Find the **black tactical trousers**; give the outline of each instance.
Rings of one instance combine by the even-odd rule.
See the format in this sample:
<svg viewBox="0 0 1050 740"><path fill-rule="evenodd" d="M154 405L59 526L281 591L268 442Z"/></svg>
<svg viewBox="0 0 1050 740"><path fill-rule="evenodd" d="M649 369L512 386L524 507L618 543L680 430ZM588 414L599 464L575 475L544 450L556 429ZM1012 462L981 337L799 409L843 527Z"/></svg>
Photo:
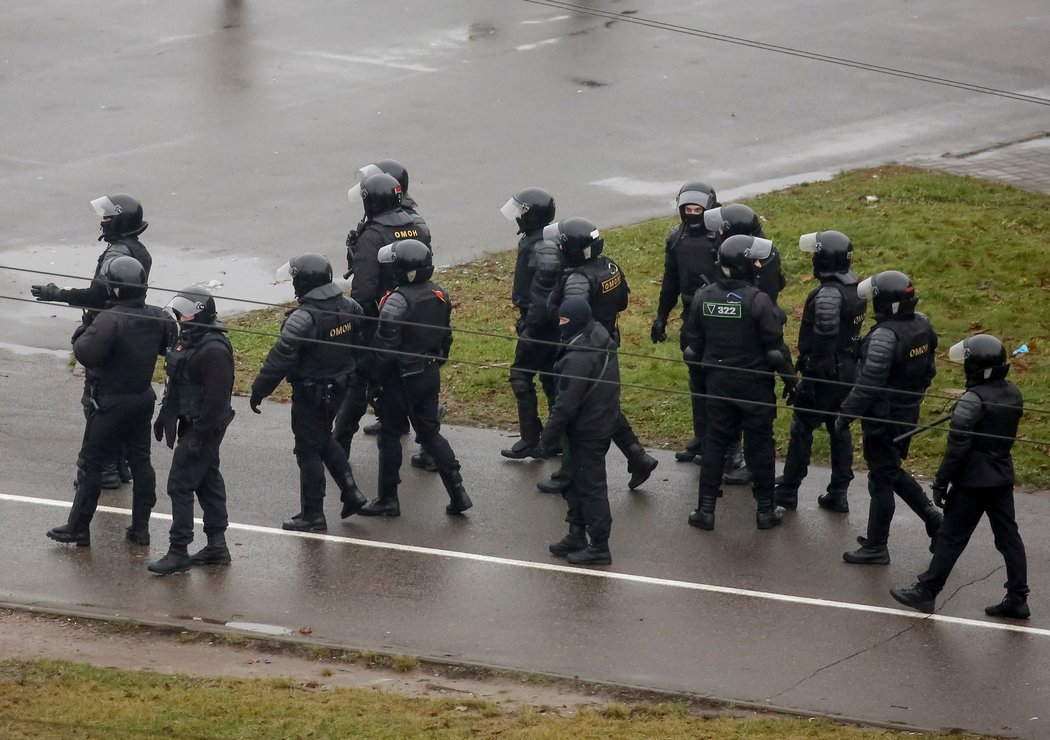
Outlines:
<svg viewBox="0 0 1050 740"><path fill-rule="evenodd" d="M89 409L80 454L83 472L68 523L77 531L86 530L96 510L101 491L101 475L103 467L114 462L123 450L133 475L132 503L133 525L146 523L156 502L156 474L151 462L151 423L155 400L155 395L152 389L139 393L101 394L96 397L97 409Z"/></svg>
<svg viewBox="0 0 1050 740"><path fill-rule="evenodd" d="M368 383L366 379L354 376L350 380L342 401L334 420L333 435L336 441L348 456L352 443L353 437L360 428L360 422L367 411L368 401Z"/></svg>
<svg viewBox="0 0 1050 740"><path fill-rule="evenodd" d="M193 540L194 494L200 503L206 535L222 533L228 528L225 482L220 471L219 444L215 443L196 448L186 443L187 436L182 436L175 449L167 483L167 493L171 499L172 523L169 534L171 546L188 546Z"/></svg>
<svg viewBox="0 0 1050 740"><path fill-rule="evenodd" d="M571 479L563 495L568 505L568 513L566 519L571 525L584 526L594 543L605 543L609 539L612 521L608 498L606 457L610 444L609 438L593 439L581 439L569 434L567 439L571 468Z"/></svg>
<svg viewBox="0 0 1050 740"><path fill-rule="evenodd" d="M298 393L294 388L291 415L291 425L295 442L294 452L300 471L300 492L303 516L308 518L321 513L326 485L324 472L326 468L335 479L341 480L351 471L346 454L333 437L332 432L334 415L343 400L343 392L337 391L326 401L320 401L314 393Z"/></svg>
<svg viewBox="0 0 1050 740"><path fill-rule="evenodd" d="M834 430L835 415L849 391L849 386L816 382L812 379L804 377L798 389L790 432L790 438L783 470L784 485L789 488L797 489L807 475L811 454L814 430L823 426L829 434L832 473L827 491L846 491L853 478L853 448L852 437L848 428L838 433Z"/></svg>
<svg viewBox="0 0 1050 740"><path fill-rule="evenodd" d="M943 521L936 540L933 557L927 571L918 576L918 582L937 594L942 590L950 573L983 515L987 514L994 538L995 547L1004 557L1007 577L1005 586L1009 595L1026 596L1029 592L1025 549L1016 524L1012 486L988 488L965 488L954 486L946 501Z"/></svg>
<svg viewBox="0 0 1050 740"><path fill-rule="evenodd" d="M922 512L931 505L921 485L906 471L901 467L909 448L911 438L895 444L892 439L912 429L919 418L919 407L913 409L905 409L894 415L891 421L862 420L863 452L868 468L868 489L870 497L867 538L871 546L878 547L887 545L890 527L895 510L895 493L914 511L924 519Z"/></svg>
<svg viewBox="0 0 1050 740"><path fill-rule="evenodd" d="M435 462L440 473L448 473L460 468L449 442L441 435L438 411L438 399L440 388L440 371L437 362L431 362L421 373L405 378L395 374L385 380L375 407L382 426L378 438L379 462L379 494L381 498L395 492L402 460L401 436L408 433L410 424L415 431L416 439Z"/></svg>
<svg viewBox="0 0 1050 740"><path fill-rule="evenodd" d="M701 496L715 496L722 481L727 448L743 435L744 455L753 477L753 495L760 505L772 505L775 471L775 445L772 426L776 415L776 402L772 379L743 374L738 377L711 378L709 373L706 386L710 395L706 402L707 423L701 457L702 461L699 486Z"/></svg>
<svg viewBox="0 0 1050 740"><path fill-rule="evenodd" d="M688 368L688 385L691 396L691 408L694 437L702 441L705 437L707 422L707 408L706 388L703 371L691 365Z"/></svg>
<svg viewBox="0 0 1050 740"><path fill-rule="evenodd" d="M534 410L538 408L538 403L534 380L537 373L549 408L553 406L556 390L556 381L551 375L558 351L558 334L540 338L553 343L549 344L533 341L527 338L519 338L515 348L514 367L508 375L515 395L519 402L522 403L522 394L531 399L531 404Z"/></svg>

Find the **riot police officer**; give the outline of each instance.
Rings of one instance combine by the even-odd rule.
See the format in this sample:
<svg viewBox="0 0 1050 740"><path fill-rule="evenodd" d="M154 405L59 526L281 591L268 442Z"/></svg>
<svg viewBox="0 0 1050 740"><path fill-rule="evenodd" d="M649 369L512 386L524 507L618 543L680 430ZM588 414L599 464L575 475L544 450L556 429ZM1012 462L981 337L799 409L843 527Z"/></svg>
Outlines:
<svg viewBox="0 0 1050 740"><path fill-rule="evenodd" d="M594 320L603 325L618 347L620 339L616 316L628 306L629 287L626 277L616 262L602 254L604 242L593 223L583 218L570 218L547 226L544 230L544 238L558 246L562 254L565 266L559 283L552 292L549 301L550 309L556 311L568 298L579 297L588 301ZM633 491L646 481L658 465L658 461L647 453L625 416L619 412L612 440L626 458L631 475L628 486Z"/></svg>
<svg viewBox="0 0 1050 740"><path fill-rule="evenodd" d="M550 373L558 352L558 326L546 302L558 281L562 267L560 251L551 243L543 239L543 228L554 220L556 209L555 202L550 193L542 188L530 187L517 192L500 210L507 219L516 222L521 236L518 243L511 299L520 314L514 329L518 336L513 367L509 373L511 387L517 403L520 438L511 448L500 450L503 456L514 460L536 456L542 427L538 414L538 402L534 379L538 372L549 409L554 403L556 385Z"/></svg>
<svg viewBox="0 0 1050 740"><path fill-rule="evenodd" d="M392 176L398 181L402 192L401 209L410 215L425 238L420 239L429 245L431 237L429 228L425 220L418 212L418 206L413 197L409 195L409 174L406 168L398 161L391 159L382 159L361 168L356 172L357 184L348 190L348 197L351 207L356 207L361 201L361 185L365 179L374 174L386 174ZM349 249L355 245L360 233L367 225L367 213L359 222L356 228L348 233L346 245Z"/></svg>
<svg viewBox="0 0 1050 740"><path fill-rule="evenodd" d="M340 516L345 518L357 512L367 501L358 488L345 453L332 436L333 421L363 353L363 311L356 301L344 297L339 286L333 283L332 266L325 256L314 253L304 253L292 259L286 266L299 306L288 311L279 336L252 384L250 406L253 412L261 413L259 405L286 377L292 388L291 426L295 441L294 451L299 469L301 506L299 512L281 524L284 529L296 531L326 531L327 524L323 508L326 467L339 488L343 505Z"/></svg>
<svg viewBox="0 0 1050 740"><path fill-rule="evenodd" d="M123 448L133 475L132 520L125 537L134 544L148 545L150 541L148 523L155 500L155 472L150 461L150 424L156 396L151 384L157 357L164 354L168 346L170 321L161 309L145 305L146 273L140 262L129 256L117 256L103 264L98 281L106 288L108 308L97 313L93 321L75 339L73 348L76 358L87 370L83 402L87 419L80 454L82 473L78 478L73 504L66 524L49 530L47 536L59 542L86 546L90 544L89 528L101 493L101 475L103 466L115 459Z"/></svg>
<svg viewBox="0 0 1050 740"><path fill-rule="evenodd" d="M382 264L391 265L397 287L383 299L374 344L372 375L379 390L375 405L381 423L378 439L379 461L378 496L359 511L364 516L398 517L400 513L398 490L402 452L400 439L411 425L424 450L433 458L450 500L444 509L448 515L459 515L473 506L464 488L459 463L448 441L441 435L438 408L440 385L440 367L447 359L452 340L450 327L451 299L445 290L430 280L434 271L431 251L427 245L417 239L405 239L383 247L377 255Z"/></svg>
<svg viewBox="0 0 1050 740"><path fill-rule="evenodd" d="M220 470L219 449L227 428L235 415L230 403L234 378L234 364L232 347L217 316L214 298L208 290L192 284L174 296L165 309L177 321L178 335L166 355L166 385L160 411L153 427L155 437L175 450L167 482L167 492L171 500L172 520L169 549L165 556L147 566L149 571L163 575L189 570L191 565L230 564L231 558L225 539L228 520L225 483ZM187 551L193 539L194 493L201 505L207 545L192 556Z"/></svg>
<svg viewBox="0 0 1050 740"><path fill-rule="evenodd" d="M81 326L74 332L74 340L88 327L97 312L106 307L109 294L101 275L104 265L110 260L118 256L128 256L137 260L143 267L148 281L152 263L151 255L138 238L148 227L149 223L143 219L143 207L136 199L126 193L116 193L95 198L89 203L100 218L100 234L97 240L106 242L106 247L99 256L91 283L87 288L61 288L54 283L30 286L32 295L41 301L59 301L84 309ZM118 461L108 463L103 470L102 487L108 489L119 488L121 483L131 481L131 474L124 460L124 454L120 452ZM78 460L78 471L82 468Z"/></svg>
<svg viewBox="0 0 1050 740"><path fill-rule="evenodd" d="M384 246L402 239L413 238L429 243L429 232L420 226L412 216L401 207L403 196L402 186L394 176L382 172L367 175L360 185L360 194L366 216L352 243L349 237L347 250L348 272L354 274L350 295L363 309L363 341L370 347L376 328L380 299L396 286L389 266L382 266L378 259L379 250ZM335 436L347 455L361 419L366 411L369 391L365 384L356 380L352 384L338 416L335 427Z"/></svg>
<svg viewBox="0 0 1050 740"><path fill-rule="evenodd" d="M848 394L856 371L856 357L868 302L857 294L858 278L851 269L853 246L848 236L838 231L824 231L803 235L799 241L801 251L812 253L813 274L821 283L806 297L798 339L799 356L796 365L802 376L796 400L783 472L776 485L776 503L787 509L796 509L798 489L807 473L811 452L814 429L824 426L829 433L832 471L827 491L816 499L820 507L837 512L849 512L847 491L852 478L853 443L848 428L837 431L834 424L839 406Z"/></svg>
<svg viewBox="0 0 1050 740"><path fill-rule="evenodd" d="M581 297L571 297L561 304L559 311L559 327L564 346L554 368L558 378L558 393L547 424L542 433L542 449L549 453L560 446L563 436L568 442L567 458L571 461L571 475L564 495L568 505L569 533L559 541L548 546L550 552L576 565L611 565L611 556L608 544L612 521L608 498L605 457L618 424L620 392L617 345L603 325L593 320L589 302Z"/></svg>
<svg viewBox="0 0 1050 740"><path fill-rule="evenodd" d="M656 318L652 321L651 338L654 343L666 341L667 322L680 296L682 301L682 320L688 314L689 306L698 289L717 280L717 230L706 226L705 214L719 206L715 190L704 182L695 181L682 185L676 200L680 221L668 232L665 242L664 268ZM704 434L705 404L703 389L697 385L698 377L690 365L689 381L690 385L694 434L684 450L676 453L675 459L681 462L693 461L700 453ZM680 334L680 348L685 350L684 335Z"/></svg>
<svg viewBox="0 0 1050 740"><path fill-rule="evenodd" d="M861 417L864 456L868 466L869 513L866 537L859 537L860 548L842 553L845 562L857 564L888 564L890 560L887 542L895 508L894 492L924 521L928 535L935 538L942 516L920 485L901 466L907 456L910 438L896 442L895 438L909 431L918 421L922 398L936 373L935 356L937 337L928 318L915 310L918 299L910 278L901 272L891 270L877 273L861 282L858 288L858 297L871 300L876 324L862 341L855 385L841 405L835 424L837 434L843 432L854 418Z"/></svg>
<svg viewBox="0 0 1050 740"><path fill-rule="evenodd" d="M773 370L781 374L786 399L794 393L795 380L783 340L781 315L768 295L753 285L757 266L770 255L771 243L767 240L737 234L721 242L718 258L721 275L714 284L701 289L693 299L685 325L688 358L699 363L707 393L707 420L700 475L698 508L689 515L689 524L706 530L714 529L715 509L728 447L743 433L744 449L753 478L753 493L757 503L756 524L759 529L773 528L782 522L774 504L775 449L772 429L776 411Z"/></svg>
<svg viewBox="0 0 1050 740"><path fill-rule="evenodd" d="M765 239L766 237L760 219L753 209L743 204L728 204L704 213L705 225L718 234L717 245L731 236L744 235ZM783 271L781 257L776 245L771 243L769 256L762 260L756 270L755 285L769 296L776 305L780 293L786 285L786 277Z"/></svg>
<svg viewBox="0 0 1050 740"><path fill-rule="evenodd" d="M947 446L933 484L934 500L944 511L944 518L935 542L933 557L929 566L912 587L890 590L894 600L921 611L932 612L937 596L983 515L987 514L997 548L1005 560L1007 593L1001 603L985 608L988 616L1029 619L1026 552L1016 524L1013 495L1014 473L1011 451L1023 411L1023 399L1017 387L1006 379L1009 367L1002 341L991 335L975 335L955 344L949 349L949 359L964 364L966 390L952 410Z"/></svg>

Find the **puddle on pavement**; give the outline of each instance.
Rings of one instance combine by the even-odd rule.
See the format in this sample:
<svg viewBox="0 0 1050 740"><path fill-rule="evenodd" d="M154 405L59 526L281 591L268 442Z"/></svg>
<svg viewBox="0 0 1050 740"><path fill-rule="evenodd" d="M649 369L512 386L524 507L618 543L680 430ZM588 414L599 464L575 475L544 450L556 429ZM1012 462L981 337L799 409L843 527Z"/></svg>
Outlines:
<svg viewBox="0 0 1050 740"><path fill-rule="evenodd" d="M225 627L241 630L255 632L272 636L277 636L290 635L292 630L278 626L247 622L232 622L225 622Z"/></svg>

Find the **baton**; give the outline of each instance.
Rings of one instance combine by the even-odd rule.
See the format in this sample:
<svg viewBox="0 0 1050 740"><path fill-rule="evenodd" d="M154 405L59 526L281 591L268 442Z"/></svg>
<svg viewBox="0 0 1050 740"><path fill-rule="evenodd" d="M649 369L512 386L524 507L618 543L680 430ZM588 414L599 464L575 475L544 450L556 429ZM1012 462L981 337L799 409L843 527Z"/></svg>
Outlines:
<svg viewBox="0 0 1050 740"><path fill-rule="evenodd" d="M894 444L898 444L903 441L911 437L926 431L951 419L952 415L949 413L932 421L926 425L917 425L915 428L896 437L892 440Z"/></svg>

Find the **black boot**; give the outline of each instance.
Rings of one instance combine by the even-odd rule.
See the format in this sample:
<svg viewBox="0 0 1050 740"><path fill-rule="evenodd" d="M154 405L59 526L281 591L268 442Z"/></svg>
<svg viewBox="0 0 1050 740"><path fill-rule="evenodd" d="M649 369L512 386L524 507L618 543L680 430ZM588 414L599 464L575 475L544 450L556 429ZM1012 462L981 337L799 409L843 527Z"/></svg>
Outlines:
<svg viewBox="0 0 1050 740"><path fill-rule="evenodd" d="M134 544L146 546L150 545L150 534L147 526L136 526L134 522L131 526L127 527L125 531L125 539Z"/></svg>
<svg viewBox="0 0 1050 740"><path fill-rule="evenodd" d="M122 484L117 464L113 463L104 467L101 474L102 488L108 490L119 489Z"/></svg>
<svg viewBox="0 0 1050 740"><path fill-rule="evenodd" d="M538 441L534 442L522 438L509 448L501 449L500 454L504 457L510 459L521 459L541 457Z"/></svg>
<svg viewBox="0 0 1050 740"><path fill-rule="evenodd" d="M735 443L727 448L723 475L723 483L727 485L745 485L752 482L753 477L746 465L741 448L739 443Z"/></svg>
<svg viewBox="0 0 1050 740"><path fill-rule="evenodd" d="M518 411L520 438L511 448L501 450L501 456L511 459L522 459L530 457L536 457L539 452L539 445L542 425L536 413L535 404L535 395L530 399L518 399Z"/></svg>
<svg viewBox="0 0 1050 740"><path fill-rule="evenodd" d="M58 542L66 544L75 544L78 546L90 546L90 535L87 529L79 531L67 524L50 529L46 533L48 537Z"/></svg>
<svg viewBox="0 0 1050 740"><path fill-rule="evenodd" d="M581 550L569 553L566 558L570 564L577 565L610 565L612 561L607 539L603 540L593 540L590 545Z"/></svg>
<svg viewBox="0 0 1050 740"><path fill-rule="evenodd" d="M147 569L151 572L161 575L168 575L170 574L189 571L191 567L191 559L188 554L186 545L171 545L167 553L160 559L147 565Z"/></svg>
<svg viewBox="0 0 1050 740"><path fill-rule="evenodd" d="M716 503L719 492L702 492L699 494L698 508L691 513L688 518L688 523L692 526L705 530L713 530L715 522L715 511Z"/></svg>
<svg viewBox="0 0 1050 740"><path fill-rule="evenodd" d="M66 524L49 530L46 534L49 538L61 543L72 544L79 546L90 546L90 538L89 527L94 513L86 514L88 495L83 484L82 476L80 476L82 484L77 487L69 515Z"/></svg>
<svg viewBox="0 0 1050 740"><path fill-rule="evenodd" d="M282 523L282 529L292 531L301 531L322 532L327 530L327 525L322 506L323 499L316 502L310 501L301 493L301 509L298 513Z"/></svg>
<svg viewBox="0 0 1050 740"><path fill-rule="evenodd" d="M536 488L543 493L558 494L562 494L567 490L570 479L569 474L560 470L554 473L548 481L541 481L536 484Z"/></svg>
<svg viewBox="0 0 1050 740"><path fill-rule="evenodd" d="M796 510L798 499L798 486L789 484L785 480L783 476L776 477L774 492L774 504L789 510Z"/></svg>
<svg viewBox="0 0 1050 740"><path fill-rule="evenodd" d="M936 594L920 583L918 583L908 588L894 588L890 590L890 594L897 602L921 612L930 613L934 612Z"/></svg>
<svg viewBox="0 0 1050 740"><path fill-rule="evenodd" d="M687 444L684 450L675 453L675 460L681 462L688 462L692 461L701 453L703 440L695 435Z"/></svg>
<svg viewBox="0 0 1050 740"><path fill-rule="evenodd" d="M634 444L628 450L628 470L632 474L628 484L629 490L634 490L643 484L651 475L658 465L658 461L647 453L643 447L639 444Z"/></svg>
<svg viewBox="0 0 1050 740"><path fill-rule="evenodd" d="M994 617L1017 619L1026 619L1030 618L1030 609L1027 603L1027 597L1023 595L1010 594L1008 593L1001 603L984 608L986 615Z"/></svg>
<svg viewBox="0 0 1050 740"><path fill-rule="evenodd" d="M362 431L367 435L373 436L378 435L382 427L381 422L377 421L372 424L367 425L363 426Z"/></svg>
<svg viewBox="0 0 1050 740"><path fill-rule="evenodd" d="M772 491L765 497L757 499L756 524L757 528L761 530L770 529L780 525L782 522L781 512L777 510Z"/></svg>
<svg viewBox="0 0 1050 740"><path fill-rule="evenodd" d="M473 506L472 501L465 491L461 474L458 467L452 470L438 472L450 499L450 503L445 507L446 514L453 515L461 514Z"/></svg>
<svg viewBox="0 0 1050 740"><path fill-rule="evenodd" d="M371 501L363 507L357 512L360 516L373 517L400 517L399 499L395 497L394 498L377 498Z"/></svg>
<svg viewBox="0 0 1050 740"><path fill-rule="evenodd" d="M207 545L190 557L190 561L192 565L225 565L231 563L232 559L223 532L213 533L207 535Z"/></svg>
<svg viewBox="0 0 1050 740"><path fill-rule="evenodd" d="M438 468L436 463L430 455L426 451L421 449L417 454L411 456L410 461L411 466L420 469L430 472L437 472Z"/></svg>
<svg viewBox="0 0 1050 740"><path fill-rule="evenodd" d="M824 509L840 513L849 513L849 505L847 495L847 491L834 491L830 490L824 494L821 494L817 499L818 506Z"/></svg>
<svg viewBox="0 0 1050 740"><path fill-rule="evenodd" d="M559 541L548 546L550 553L558 557L565 557L571 553L577 552L586 548L588 544L584 525L578 525L570 524L569 530L568 534Z"/></svg>
<svg viewBox="0 0 1050 740"><path fill-rule="evenodd" d="M367 504L367 498L360 492L353 475L352 470L348 468L346 474L341 480L337 479L336 482L340 490L340 497L342 504L340 515L341 519L345 519L357 512Z"/></svg>
<svg viewBox="0 0 1050 740"><path fill-rule="evenodd" d="M883 565L891 563L887 545L873 545L865 539L868 544L863 544L857 550L844 552L842 556L845 562L853 564L879 564Z"/></svg>

